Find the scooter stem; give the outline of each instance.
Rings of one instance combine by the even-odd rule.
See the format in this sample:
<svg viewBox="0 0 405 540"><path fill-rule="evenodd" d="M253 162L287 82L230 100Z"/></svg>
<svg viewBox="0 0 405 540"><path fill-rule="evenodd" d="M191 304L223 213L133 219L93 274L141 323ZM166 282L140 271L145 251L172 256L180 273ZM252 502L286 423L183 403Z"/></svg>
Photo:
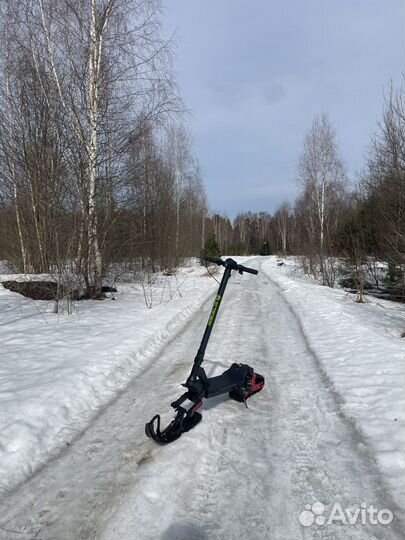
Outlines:
<svg viewBox="0 0 405 540"><path fill-rule="evenodd" d="M216 318L223 296L225 290L233 268L230 266L226 266L217 294L215 298L205 330L203 335L202 340L196 355L191 372L185 384L186 387L196 382L199 376L200 369L203 362L206 349Z"/></svg>

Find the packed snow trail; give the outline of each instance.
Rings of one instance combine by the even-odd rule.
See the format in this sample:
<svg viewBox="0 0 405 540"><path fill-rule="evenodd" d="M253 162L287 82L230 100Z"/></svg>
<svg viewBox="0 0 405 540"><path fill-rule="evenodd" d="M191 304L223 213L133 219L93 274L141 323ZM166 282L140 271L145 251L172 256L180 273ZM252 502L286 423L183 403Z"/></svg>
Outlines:
<svg viewBox="0 0 405 540"><path fill-rule="evenodd" d="M71 540L221 540L374 539L402 539L400 512L386 491L373 458L354 427L340 411L338 401L318 367L317 360L309 348L296 318L276 286L261 272L258 277L234 275L230 281L207 352L206 369L209 375L219 373L234 361L248 363L267 378L264 390L249 400L249 408L222 397L205 402L202 423L171 445L160 447L144 437L144 424L155 412L169 412L169 403L181 393L179 385L187 376L210 309L208 302L190 324L133 383L62 456L52 462L1 504L0 538ZM379 509L389 508L395 515L392 525L300 525L298 515L316 500L328 505L338 502L344 508L364 502ZM251 265L260 269L260 259Z"/></svg>

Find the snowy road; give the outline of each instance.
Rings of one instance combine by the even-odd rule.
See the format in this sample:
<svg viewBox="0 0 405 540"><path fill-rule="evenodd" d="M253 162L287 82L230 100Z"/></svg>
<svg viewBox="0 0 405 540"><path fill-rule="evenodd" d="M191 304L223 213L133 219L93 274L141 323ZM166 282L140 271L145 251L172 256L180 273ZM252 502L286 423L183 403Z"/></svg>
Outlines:
<svg viewBox="0 0 405 540"><path fill-rule="evenodd" d="M187 327L123 394L100 415L90 428L61 455L1 503L0 538L63 540L230 540L365 539L400 539L401 535L400 511L390 497L371 454L352 424L340 411L339 401L323 376L316 357L309 348L298 321L276 285L262 272L257 276L232 276L207 352L206 368L209 375L219 372L233 361L249 363L266 377L266 389L249 401L249 409L238 403L220 398L206 402L202 424L170 446L158 447L144 436L144 423L155 413L169 411L169 404L180 392L179 383L186 378L210 308L209 301ZM322 502L328 511L335 502L345 509L363 502L379 509L390 509L395 517L390 525L361 523L359 519L356 525L338 523L304 526L297 519L307 504ZM250 264L260 269L260 258Z"/></svg>

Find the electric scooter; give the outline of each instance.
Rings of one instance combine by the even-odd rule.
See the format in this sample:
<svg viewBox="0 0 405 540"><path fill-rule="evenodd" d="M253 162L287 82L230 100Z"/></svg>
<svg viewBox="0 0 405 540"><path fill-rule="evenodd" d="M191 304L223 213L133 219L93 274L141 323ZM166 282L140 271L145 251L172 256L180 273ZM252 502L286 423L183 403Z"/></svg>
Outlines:
<svg viewBox="0 0 405 540"><path fill-rule="evenodd" d="M175 401L171 403L171 407L176 410L176 415L166 428L160 429L160 415L155 415L145 426L145 432L148 437L161 444L171 443L179 438L184 432L188 432L201 421L202 416L198 411L203 403L203 398L210 398L228 393L230 398L240 402L245 402L249 397L258 392L264 387L265 381L263 376L258 374L249 365L233 363L225 372L218 376L208 378L202 365L206 349L218 312L227 284L233 271L237 271L241 274L246 273L257 275L259 271L239 264L231 258L224 260L214 257L203 257L207 261L216 264L225 268L219 288L212 307L202 340L194 360L190 374L183 386L188 390Z"/></svg>

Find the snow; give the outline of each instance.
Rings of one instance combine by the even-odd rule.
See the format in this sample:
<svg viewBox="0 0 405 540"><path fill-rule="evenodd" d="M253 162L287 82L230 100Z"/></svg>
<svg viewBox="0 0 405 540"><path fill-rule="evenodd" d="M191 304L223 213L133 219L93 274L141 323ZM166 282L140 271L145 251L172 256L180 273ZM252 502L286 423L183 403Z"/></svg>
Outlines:
<svg viewBox="0 0 405 540"><path fill-rule="evenodd" d="M52 313L52 303L27 299L0 287L0 338L2 345L2 359L0 366L0 491L8 490L33 474L40 466L73 440L117 394L127 386L162 348L188 321L212 292L214 285L211 279L203 276L205 269L185 268L177 276L163 277L145 290L148 300L152 299L152 309L146 307L142 287L134 284L122 284L114 295L115 301L110 298L103 301L80 301L73 315Z"/></svg>
<svg viewBox="0 0 405 540"><path fill-rule="evenodd" d="M341 290L322 287L304 277L293 260L284 260L283 266L277 266L277 258L272 258L262 267L268 276L280 286L284 297L300 321L304 333L330 386L341 401L341 409L346 416L353 421L372 449L380 467L385 481L389 483L398 502L404 503L405 469L405 373L404 340L401 335L405 328L404 309L402 305L382 300L375 301L369 297L367 303L361 304L354 301L354 296Z"/></svg>
<svg viewBox="0 0 405 540"><path fill-rule="evenodd" d="M7 281L25 282L29 281L33 281L37 282L41 281L52 282L56 282L55 276L51 274L32 274L26 273L28 274L14 273L6 273L6 271L0 274L0 283ZM0 271L2 270L1 263L0 265Z"/></svg>
<svg viewBox="0 0 405 540"><path fill-rule="evenodd" d="M279 268L275 257L259 257L242 263L259 269L259 275L232 275L208 346L205 366L208 376L218 374L235 361L248 363L267 378L264 390L249 400L249 408L221 396L204 402L202 423L173 444L161 447L145 437L144 426L156 412L169 419L172 413L169 404L185 390L180 385L187 376L207 320L216 283L195 267L183 268L176 277L162 277L145 292L152 301L152 309L145 308L143 289L133 284L118 285L117 301L81 301L74 316L52 314L46 303L30 301L0 288L0 333L4 344L0 394L1 426L0 463L4 494L0 501L0 538L59 540L172 540L309 539L400 540L404 528L403 471L404 426L402 306L385 301L356 304L345 291L328 289L302 276L292 261ZM362 503L392 510L395 518L392 524L318 525L303 527L297 517L310 505L330 510L336 502L344 508L359 508Z"/></svg>

